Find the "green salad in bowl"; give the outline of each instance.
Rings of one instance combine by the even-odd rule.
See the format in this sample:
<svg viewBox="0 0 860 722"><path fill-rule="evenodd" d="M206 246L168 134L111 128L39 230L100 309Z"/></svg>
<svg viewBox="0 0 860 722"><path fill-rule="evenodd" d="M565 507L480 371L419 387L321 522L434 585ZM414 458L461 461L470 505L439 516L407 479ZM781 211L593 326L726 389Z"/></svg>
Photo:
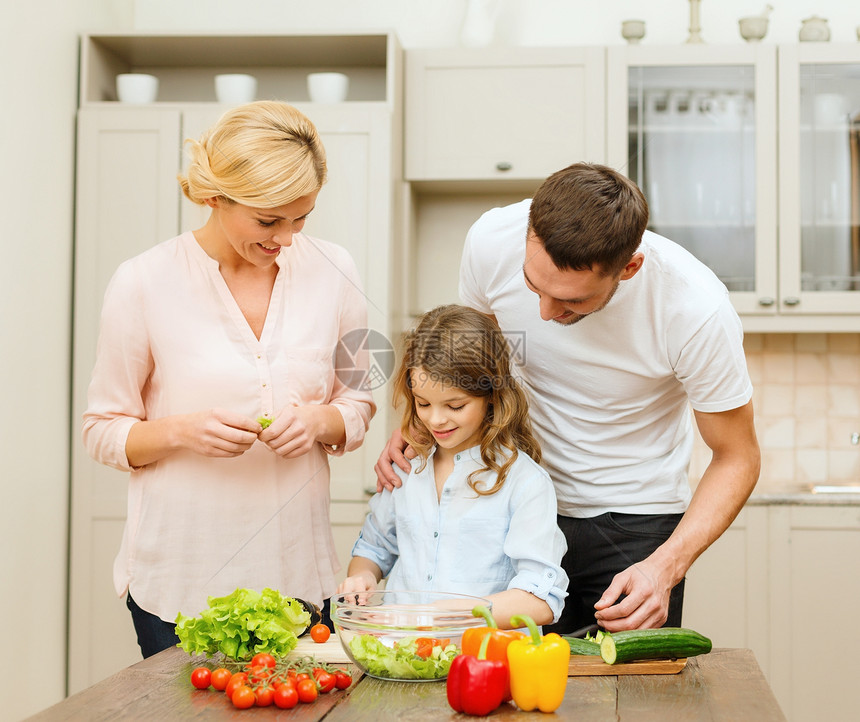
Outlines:
<svg viewBox="0 0 860 722"><path fill-rule="evenodd" d="M485 625L483 618L473 616L471 610L478 605L490 605L488 600L474 596L451 593L381 590L370 592L337 595L332 598L332 618L336 632L347 655L365 674L379 679L405 681L436 681L445 679L454 657L459 654L462 634L466 629Z"/></svg>

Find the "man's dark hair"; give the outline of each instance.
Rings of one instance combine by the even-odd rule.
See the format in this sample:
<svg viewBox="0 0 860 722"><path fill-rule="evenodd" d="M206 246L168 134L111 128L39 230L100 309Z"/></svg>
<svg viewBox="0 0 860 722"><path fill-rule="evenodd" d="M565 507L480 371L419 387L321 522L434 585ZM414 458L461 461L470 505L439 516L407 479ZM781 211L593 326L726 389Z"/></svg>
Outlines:
<svg viewBox="0 0 860 722"><path fill-rule="evenodd" d="M615 275L622 270L638 247L648 223L648 206L644 196L636 184L614 169L602 165L587 163L576 163L553 174L543 182L534 195L529 212L529 229L542 243L547 253L558 268L564 270L593 270L605 275Z"/></svg>

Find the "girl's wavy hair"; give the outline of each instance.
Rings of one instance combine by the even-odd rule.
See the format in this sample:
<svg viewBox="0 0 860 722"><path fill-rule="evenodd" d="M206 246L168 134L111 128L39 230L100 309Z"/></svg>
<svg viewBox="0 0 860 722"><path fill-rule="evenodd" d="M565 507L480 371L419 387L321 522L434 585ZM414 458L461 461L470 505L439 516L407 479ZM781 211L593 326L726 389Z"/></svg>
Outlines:
<svg viewBox="0 0 860 722"><path fill-rule="evenodd" d="M498 326L488 316L468 307L457 305L444 305L430 311L422 316L416 327L405 336L401 363L394 380L393 394L395 407L405 404L401 426L402 436L416 451L424 468L434 445L433 436L418 417L412 387L413 374L425 372L432 381L448 384L472 396L488 399L488 404L480 441L480 453L484 466L470 474L467 484L479 495L491 495L501 488L520 450L540 464L541 449L533 434L528 412L528 401L524 391L511 373L510 349ZM476 477L486 471L494 472L497 478L493 485L485 489Z"/></svg>

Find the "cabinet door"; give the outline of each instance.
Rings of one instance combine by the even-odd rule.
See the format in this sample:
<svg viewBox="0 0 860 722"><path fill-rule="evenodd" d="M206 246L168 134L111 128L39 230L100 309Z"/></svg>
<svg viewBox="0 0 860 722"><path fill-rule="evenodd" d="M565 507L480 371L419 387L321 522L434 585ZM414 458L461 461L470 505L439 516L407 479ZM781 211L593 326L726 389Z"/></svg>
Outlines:
<svg viewBox="0 0 860 722"><path fill-rule="evenodd" d="M860 314L860 50L857 46L806 43L779 47L779 82L780 104L779 126L780 168L780 310L787 314L843 313Z"/></svg>
<svg viewBox="0 0 860 722"><path fill-rule="evenodd" d="M739 312L772 315L777 311L776 234L776 56L773 46L689 46L675 47L621 46L608 50L608 164L623 170L643 189L650 206L649 228L687 248L714 271L726 285Z"/></svg>
<svg viewBox="0 0 860 722"><path fill-rule="evenodd" d="M509 49L459 49L408 51L406 58L406 176L408 180L471 179L541 179L575 161L603 161L605 155L603 122L605 54L603 48Z"/></svg>
<svg viewBox="0 0 860 722"><path fill-rule="evenodd" d="M75 269L71 522L69 629L69 692L78 691L140 658L130 617L123 603L116 599L112 586L112 562L119 545L126 512L126 475L90 460L80 441L80 419L86 405L86 391L93 366L102 298L109 279L120 262L178 233L178 199L174 186L164 181L175 177L179 164L178 144L180 121L178 110L124 109L81 109L78 120L78 141Z"/></svg>
<svg viewBox="0 0 860 722"><path fill-rule="evenodd" d="M768 510L767 506L747 506L722 536L699 557L688 572L686 580L683 614L683 626L694 629L710 638L715 647L730 647L749 648L753 650L764 674L768 676L769 662L768 629L768 576L767 572Z"/></svg>
<svg viewBox="0 0 860 722"><path fill-rule="evenodd" d="M860 645L860 623L857 613L860 584L858 561L860 557L860 506L772 506L771 511L771 575L770 620L771 628L770 683L789 720L855 720L860 706L860 688L857 683L857 650Z"/></svg>

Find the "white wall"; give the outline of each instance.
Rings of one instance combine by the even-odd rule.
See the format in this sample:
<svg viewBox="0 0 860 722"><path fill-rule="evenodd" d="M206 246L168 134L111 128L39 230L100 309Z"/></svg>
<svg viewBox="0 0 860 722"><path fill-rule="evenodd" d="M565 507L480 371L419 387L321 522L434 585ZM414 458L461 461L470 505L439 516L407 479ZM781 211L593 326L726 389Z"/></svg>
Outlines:
<svg viewBox="0 0 860 722"><path fill-rule="evenodd" d="M0 718L15 720L59 700L65 695L66 583L68 495L71 260L72 256L74 122L76 105L78 32L88 27L118 27L131 22L131 4L107 0L49 0L15 3L3 0L0 105L0 155L3 171L0 175L0 238L3 254L0 272L0 377L3 381L0 408L0 490L0 617L3 621L3 651L0 658Z"/></svg>
<svg viewBox="0 0 860 722"><path fill-rule="evenodd" d="M318 0L314 2L286 2L282 0L188 0L146 0L135 4L135 25L138 29L275 30L292 31L304 29L364 29L395 28L404 47L441 47L455 45L467 0ZM678 44L687 40L691 5L685 0L615 0L599 3L589 0L497 0L499 9L498 38L500 42L521 45L584 45L622 43L620 24L623 19L636 18L646 20L646 43ZM737 21L740 17L760 14L768 3L774 6L766 42L796 42L801 20L814 14L829 19L834 42L856 41L855 27L860 23L860 5L854 0L702 0L700 7L702 33L706 42L717 43L741 42Z"/></svg>
<svg viewBox="0 0 860 722"><path fill-rule="evenodd" d="M0 153L5 171L0 175L0 233L4 255L0 268L0 372L3 381L0 453L3 460L0 505L0 617L4 623L4 652L0 657L0 693L4 719L18 719L61 699L64 683L69 442L78 443L78 420L68 421L74 131L78 34L85 30L182 30L296 32L319 29L335 30L395 28L405 48L455 45L466 0L318 0L312 3L275 0L47 0L19 4L4 0L2 25L6 31L0 50L2 112L0 116ZM690 5L684 0L620 0L596 6L593 0L501 0L497 42L526 45L620 44L620 20L639 17L647 23L646 43L682 43L687 37ZM855 28L860 22L860 5L852 0L771 0L775 6L766 42L794 42L802 19L816 13L829 19L834 41L856 41ZM702 0L701 25L706 42L738 43L737 17L761 12L767 0ZM48 661L35 674L21 664L26 650L42 652Z"/></svg>

